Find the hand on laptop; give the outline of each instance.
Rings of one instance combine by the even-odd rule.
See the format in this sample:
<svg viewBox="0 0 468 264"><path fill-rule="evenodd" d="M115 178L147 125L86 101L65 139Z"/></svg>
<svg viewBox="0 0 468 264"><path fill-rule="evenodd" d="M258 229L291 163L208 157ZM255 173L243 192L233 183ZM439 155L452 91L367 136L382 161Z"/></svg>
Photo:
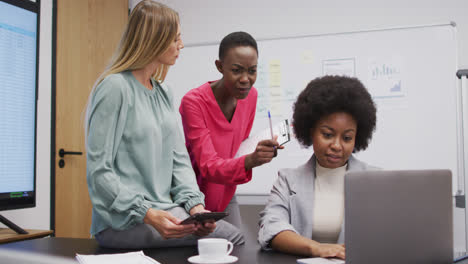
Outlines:
<svg viewBox="0 0 468 264"><path fill-rule="evenodd" d="M317 257L329 258L330 257L336 257L341 259L345 259L345 248L344 244L335 244L319 243L314 249L313 255Z"/></svg>

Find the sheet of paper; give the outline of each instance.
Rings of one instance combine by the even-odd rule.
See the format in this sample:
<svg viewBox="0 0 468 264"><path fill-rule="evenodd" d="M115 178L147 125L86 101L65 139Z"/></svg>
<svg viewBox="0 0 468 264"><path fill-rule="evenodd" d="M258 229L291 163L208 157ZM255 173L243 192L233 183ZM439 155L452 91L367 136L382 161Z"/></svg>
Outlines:
<svg viewBox="0 0 468 264"><path fill-rule="evenodd" d="M334 258L322 258L318 257L316 258L307 258L297 259L297 263L300 264L344 264L345 262L345 261L340 259Z"/></svg>
<svg viewBox="0 0 468 264"><path fill-rule="evenodd" d="M85 255L77 254L76 257L79 263L84 264L126 264L130 263L141 264L160 264L159 262L147 256L142 251L133 252L116 254L112 254L90 255Z"/></svg>
<svg viewBox="0 0 468 264"><path fill-rule="evenodd" d="M234 158L240 157L244 155L252 153L255 149L259 141L272 138L270 129L269 127L256 133L252 135L252 134L245 140L241 144ZM278 136L277 140L280 145L282 145L289 141L291 136L290 137L289 123L287 119L286 119L272 126L273 134Z"/></svg>
<svg viewBox="0 0 468 264"><path fill-rule="evenodd" d="M337 75L344 76L355 77L356 68L355 64L355 58L344 58L340 59L335 59L323 60L322 63L322 70L324 75Z"/></svg>

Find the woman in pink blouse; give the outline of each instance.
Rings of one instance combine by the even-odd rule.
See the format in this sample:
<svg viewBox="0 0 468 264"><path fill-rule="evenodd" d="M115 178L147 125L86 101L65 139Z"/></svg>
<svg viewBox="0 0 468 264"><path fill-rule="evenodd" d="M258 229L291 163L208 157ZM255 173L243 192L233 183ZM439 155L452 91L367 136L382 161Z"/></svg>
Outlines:
<svg viewBox="0 0 468 264"><path fill-rule="evenodd" d="M255 117L257 96L257 91L253 86L257 76L257 68L258 50L256 41L246 32L234 32L223 38L219 50L219 59L214 62L218 70L223 75L221 79L206 83L190 91L183 97L180 108L185 135L186 143L201 191L205 194L206 209L213 211L225 211L230 214L225 220L240 228L241 221L238 204L234 195L237 185L249 182L252 177L252 168L269 162L273 159L275 150L279 146L277 141L269 139L260 141L253 153L236 158L234 157L242 141L248 137Z"/></svg>

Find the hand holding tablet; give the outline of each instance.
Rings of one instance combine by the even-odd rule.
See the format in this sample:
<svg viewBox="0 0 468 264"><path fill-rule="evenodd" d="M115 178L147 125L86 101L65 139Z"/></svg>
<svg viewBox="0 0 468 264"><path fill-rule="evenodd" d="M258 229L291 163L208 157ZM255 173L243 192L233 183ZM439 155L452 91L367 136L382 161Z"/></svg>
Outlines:
<svg viewBox="0 0 468 264"><path fill-rule="evenodd" d="M201 213L197 213L190 216L181 222L182 225L188 224L203 223L211 220L216 221L220 220L228 215L228 213L224 212L203 212Z"/></svg>

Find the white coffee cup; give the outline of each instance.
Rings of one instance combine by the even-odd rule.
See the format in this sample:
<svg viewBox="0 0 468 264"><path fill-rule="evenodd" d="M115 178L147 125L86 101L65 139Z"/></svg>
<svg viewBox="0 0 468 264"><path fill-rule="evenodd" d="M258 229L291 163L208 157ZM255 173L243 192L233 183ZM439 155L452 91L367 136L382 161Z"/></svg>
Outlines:
<svg viewBox="0 0 468 264"><path fill-rule="evenodd" d="M218 238L206 238L198 240L198 250L200 259L205 260L217 260L226 258L233 250L233 244L226 239Z"/></svg>

